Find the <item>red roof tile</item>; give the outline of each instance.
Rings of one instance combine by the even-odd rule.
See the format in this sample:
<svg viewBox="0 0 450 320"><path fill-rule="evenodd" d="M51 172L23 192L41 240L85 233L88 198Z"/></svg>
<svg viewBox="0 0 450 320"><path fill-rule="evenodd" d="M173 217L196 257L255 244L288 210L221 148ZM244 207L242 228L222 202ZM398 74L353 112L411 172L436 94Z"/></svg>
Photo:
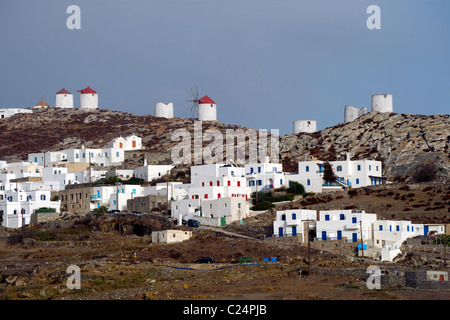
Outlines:
<svg viewBox="0 0 450 320"><path fill-rule="evenodd" d="M205 96L200 99L199 100L199 104L215 104L215 102L210 98L207 95Z"/></svg>

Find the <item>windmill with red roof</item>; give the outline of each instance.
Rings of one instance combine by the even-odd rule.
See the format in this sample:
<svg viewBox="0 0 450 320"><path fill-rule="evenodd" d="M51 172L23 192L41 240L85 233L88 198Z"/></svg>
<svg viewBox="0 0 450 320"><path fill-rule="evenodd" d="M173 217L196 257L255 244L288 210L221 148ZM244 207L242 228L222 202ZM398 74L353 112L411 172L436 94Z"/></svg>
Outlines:
<svg viewBox="0 0 450 320"><path fill-rule="evenodd" d="M55 98L55 108L73 108L73 95L68 91L64 88L62 89L56 93Z"/></svg>
<svg viewBox="0 0 450 320"><path fill-rule="evenodd" d="M211 98L206 95L199 99L198 89L196 85L191 91L193 96L193 100L187 100L187 102L193 102L192 107L191 105L191 110L193 117L198 116L198 120L205 121L217 121L217 115L216 104Z"/></svg>
<svg viewBox="0 0 450 320"><path fill-rule="evenodd" d="M85 109L97 109L98 107L98 95L96 91L92 89L88 86L87 88L80 90L76 90L81 93L80 96L80 108Z"/></svg>

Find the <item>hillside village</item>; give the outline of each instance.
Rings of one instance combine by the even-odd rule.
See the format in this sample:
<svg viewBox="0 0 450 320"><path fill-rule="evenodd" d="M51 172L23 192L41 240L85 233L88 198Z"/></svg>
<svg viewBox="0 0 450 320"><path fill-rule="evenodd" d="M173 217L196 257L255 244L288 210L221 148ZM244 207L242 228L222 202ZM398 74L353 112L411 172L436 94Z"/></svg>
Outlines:
<svg viewBox="0 0 450 320"><path fill-rule="evenodd" d="M28 153L26 161L13 162L1 161L0 186L0 218L4 227L13 228L59 219L64 216L81 216L104 213L119 213L140 214L154 212L169 214L171 219L178 225L189 224L194 220L195 225L221 227L237 222L244 225L244 219L257 215L268 208L258 206L258 199L275 191L285 193L294 185L301 186L300 196L381 185L390 183L384 173L383 162L372 156L353 160L349 151L342 160L317 159L314 155L304 161L297 161L297 172L284 172L282 163L272 162L267 156L263 161L238 165L233 163L193 165L186 171L190 181L171 181L172 173L180 169L170 164L148 164L145 157L130 167L122 168L128 152L146 151L141 136L135 134L116 137L99 148L82 146L60 150ZM414 224L409 221L377 219L377 213L369 213L359 210L307 211L299 210L278 211L273 222L273 232L265 236L276 238L298 238L301 243L312 241L343 241L363 245L357 252L384 261L392 261L400 252L400 246L405 240L419 235L446 234L445 224ZM217 122L217 111L215 102L206 96L198 100L198 121ZM376 114L393 113L392 95L373 95L372 100L372 113ZM88 87L80 91L80 110L98 110L98 95L96 91ZM73 109L73 95L63 88L55 95L55 109ZM42 100L32 109L16 109L1 113L3 119L18 113L39 113L53 108ZM316 131L314 120L295 120L294 125L294 134L310 134ZM174 115L173 104L155 103L156 118L172 119ZM366 109L357 110L352 106L345 106L344 123L350 123L368 114Z"/></svg>

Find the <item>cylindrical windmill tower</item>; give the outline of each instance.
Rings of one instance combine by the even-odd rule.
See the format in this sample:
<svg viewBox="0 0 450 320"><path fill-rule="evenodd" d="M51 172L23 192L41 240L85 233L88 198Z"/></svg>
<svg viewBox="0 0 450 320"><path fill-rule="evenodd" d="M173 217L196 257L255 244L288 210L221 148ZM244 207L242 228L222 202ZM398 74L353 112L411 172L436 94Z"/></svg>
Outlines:
<svg viewBox="0 0 450 320"><path fill-rule="evenodd" d="M173 118L174 116L174 112L173 103L170 103L166 104L162 102L157 102L155 105L155 116L158 117L169 118Z"/></svg>
<svg viewBox="0 0 450 320"><path fill-rule="evenodd" d="M198 100L198 120L205 121L216 121L217 119L217 113L216 104L212 99L207 96L205 96Z"/></svg>
<svg viewBox="0 0 450 320"><path fill-rule="evenodd" d="M314 120L298 120L293 122L293 130L294 134L300 133L302 132L311 133L316 132L316 121Z"/></svg>
<svg viewBox="0 0 450 320"><path fill-rule="evenodd" d="M372 95L371 104L371 112L382 112L380 113L387 112L393 112L393 98L391 94L374 94L376 95Z"/></svg>
<svg viewBox="0 0 450 320"><path fill-rule="evenodd" d="M87 88L80 90L77 91L81 93L80 96L80 108L85 109L94 109L98 108L98 96L97 92L92 89L88 86Z"/></svg>
<svg viewBox="0 0 450 320"><path fill-rule="evenodd" d="M55 98L55 108L73 108L73 95L68 91L64 88L62 89L56 93Z"/></svg>

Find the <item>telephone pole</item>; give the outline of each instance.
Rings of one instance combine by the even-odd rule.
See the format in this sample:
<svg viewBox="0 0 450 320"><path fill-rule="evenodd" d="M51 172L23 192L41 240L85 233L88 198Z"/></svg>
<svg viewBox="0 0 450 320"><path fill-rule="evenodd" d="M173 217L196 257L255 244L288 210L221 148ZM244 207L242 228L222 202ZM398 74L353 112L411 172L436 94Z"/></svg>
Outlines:
<svg viewBox="0 0 450 320"><path fill-rule="evenodd" d="M361 238L361 242L362 258L363 263L364 261L364 255L363 238L362 225L362 221L360 221L360 228Z"/></svg>

